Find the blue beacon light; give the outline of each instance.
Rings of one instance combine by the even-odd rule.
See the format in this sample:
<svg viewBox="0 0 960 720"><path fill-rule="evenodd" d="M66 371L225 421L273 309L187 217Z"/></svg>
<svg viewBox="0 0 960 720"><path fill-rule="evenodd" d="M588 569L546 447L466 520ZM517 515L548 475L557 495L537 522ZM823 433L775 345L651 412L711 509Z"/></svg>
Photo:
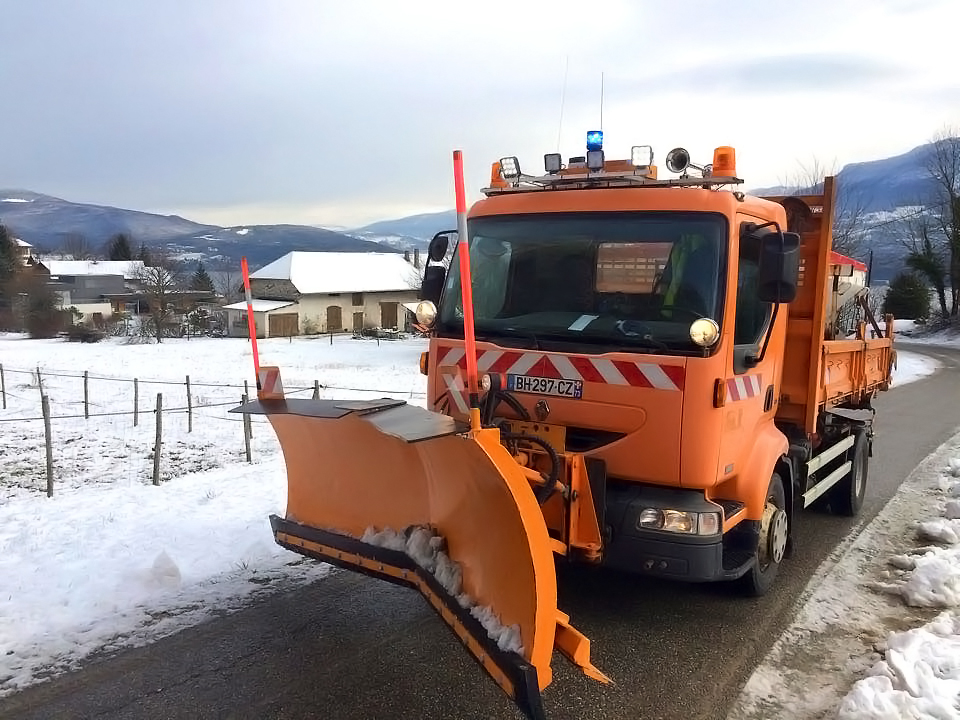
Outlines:
<svg viewBox="0 0 960 720"><path fill-rule="evenodd" d="M601 150L603 145L603 131L589 131L587 134L587 151L594 151Z"/></svg>

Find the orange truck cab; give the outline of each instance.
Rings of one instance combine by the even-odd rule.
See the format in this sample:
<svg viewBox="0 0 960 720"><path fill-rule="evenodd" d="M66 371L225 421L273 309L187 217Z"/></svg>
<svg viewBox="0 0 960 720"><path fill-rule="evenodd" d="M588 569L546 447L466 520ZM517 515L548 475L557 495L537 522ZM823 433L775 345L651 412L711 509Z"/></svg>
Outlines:
<svg viewBox="0 0 960 720"><path fill-rule="evenodd" d="M607 161L594 133L586 155L562 164L560 155L545 156L545 175L523 175L516 157L494 163L490 186L467 214L477 361L485 423L501 429L503 442L528 469L556 553L572 560L604 564L642 574L694 581L738 580L750 594L763 594L775 578L802 509L819 502L843 514L855 514L863 501L872 436L873 397L890 386L893 357L890 317L882 328L867 309L861 265L832 251L834 179L826 178L820 196L758 198L739 191L733 148L717 148L712 166L695 166L680 147L667 155L667 167L679 177L659 180L650 147L634 147L629 161ZM460 281L449 231L431 241L417 316L431 337L420 367L428 376L428 409L468 422L471 410Z"/></svg>

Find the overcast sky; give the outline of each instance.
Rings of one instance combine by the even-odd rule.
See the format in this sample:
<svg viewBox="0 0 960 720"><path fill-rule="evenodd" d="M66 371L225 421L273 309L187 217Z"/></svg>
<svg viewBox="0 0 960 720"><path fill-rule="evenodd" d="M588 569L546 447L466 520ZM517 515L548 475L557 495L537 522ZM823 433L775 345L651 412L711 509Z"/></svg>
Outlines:
<svg viewBox="0 0 960 720"><path fill-rule="evenodd" d="M926 141L946 123L960 123L960 84L954 34L960 25L960 0L869 0L609 2L457 1L273 0L0 0L0 188L24 188L73 200L170 213L224 225L283 222L347 226L453 206L452 149L464 150L471 200L488 180L491 161L517 154L525 171L541 172L543 154L559 150L567 157L583 153L585 132L600 127L601 72L604 79L603 127L608 158L627 157L632 144L652 144L660 167L668 149L681 144L706 163L717 145L736 146L739 174L753 187L775 184L814 157L839 165L898 154Z"/></svg>

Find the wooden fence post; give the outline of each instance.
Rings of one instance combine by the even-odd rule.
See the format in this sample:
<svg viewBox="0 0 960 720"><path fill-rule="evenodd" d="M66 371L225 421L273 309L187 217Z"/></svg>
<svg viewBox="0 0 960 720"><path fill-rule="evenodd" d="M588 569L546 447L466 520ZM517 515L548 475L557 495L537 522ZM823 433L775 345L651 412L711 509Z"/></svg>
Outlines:
<svg viewBox="0 0 960 720"><path fill-rule="evenodd" d="M252 463L251 443L250 422L249 414L243 413L243 428L245 448L245 455L248 463ZM247 402L248 397L245 393L240 400L243 405Z"/></svg>
<svg viewBox="0 0 960 720"><path fill-rule="evenodd" d="M38 388L41 394L43 396L42 380L41 378L40 367L38 366L36 371Z"/></svg>
<svg viewBox="0 0 960 720"><path fill-rule="evenodd" d="M190 381L190 377L188 374L186 378L187 406L188 416L188 433L192 432L193 423L192 418L192 399Z"/></svg>
<svg viewBox="0 0 960 720"><path fill-rule="evenodd" d="M2 395L2 407L4 410L7 409L7 404L5 386L5 381L2 362L0 364L0 395Z"/></svg>
<svg viewBox="0 0 960 720"><path fill-rule="evenodd" d="M88 391L89 375L88 371L85 370L83 375L84 385L83 389L84 393L84 415L85 419L89 419L89 393Z"/></svg>
<svg viewBox="0 0 960 720"><path fill-rule="evenodd" d="M49 401L47 395L41 395L42 412L44 423L45 440L46 450L46 470L47 488L46 490L48 498L53 496L53 468L52 439Z"/></svg>
<svg viewBox="0 0 960 720"><path fill-rule="evenodd" d="M313 399L318 401L319 397L319 384L318 380L314 379L313 392Z"/></svg>
<svg viewBox="0 0 960 720"><path fill-rule="evenodd" d="M138 412L139 396L138 379L134 377L134 402L133 423L135 427L138 425Z"/></svg>
<svg viewBox="0 0 960 720"><path fill-rule="evenodd" d="M251 420L248 413L244 413L243 418L244 424L247 430L248 435L252 438L252 425ZM248 399L250 398L249 391L248 382L245 378L244 383L244 397Z"/></svg>
<svg viewBox="0 0 960 720"><path fill-rule="evenodd" d="M160 476L159 472L160 466L160 456L162 441L162 393L158 393L156 407L156 433L154 451L153 476L152 479L154 486L160 485Z"/></svg>

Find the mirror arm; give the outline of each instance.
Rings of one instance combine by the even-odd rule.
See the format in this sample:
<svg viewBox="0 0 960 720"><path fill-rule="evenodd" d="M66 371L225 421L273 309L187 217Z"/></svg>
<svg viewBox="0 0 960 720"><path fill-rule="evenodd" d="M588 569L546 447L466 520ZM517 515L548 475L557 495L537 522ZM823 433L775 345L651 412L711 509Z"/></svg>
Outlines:
<svg viewBox="0 0 960 720"><path fill-rule="evenodd" d="M763 344L759 355L750 355L745 358L745 363L750 367L754 367L763 361L774 329L780 305L780 303L775 303L773 309L769 326L765 335Z"/></svg>

